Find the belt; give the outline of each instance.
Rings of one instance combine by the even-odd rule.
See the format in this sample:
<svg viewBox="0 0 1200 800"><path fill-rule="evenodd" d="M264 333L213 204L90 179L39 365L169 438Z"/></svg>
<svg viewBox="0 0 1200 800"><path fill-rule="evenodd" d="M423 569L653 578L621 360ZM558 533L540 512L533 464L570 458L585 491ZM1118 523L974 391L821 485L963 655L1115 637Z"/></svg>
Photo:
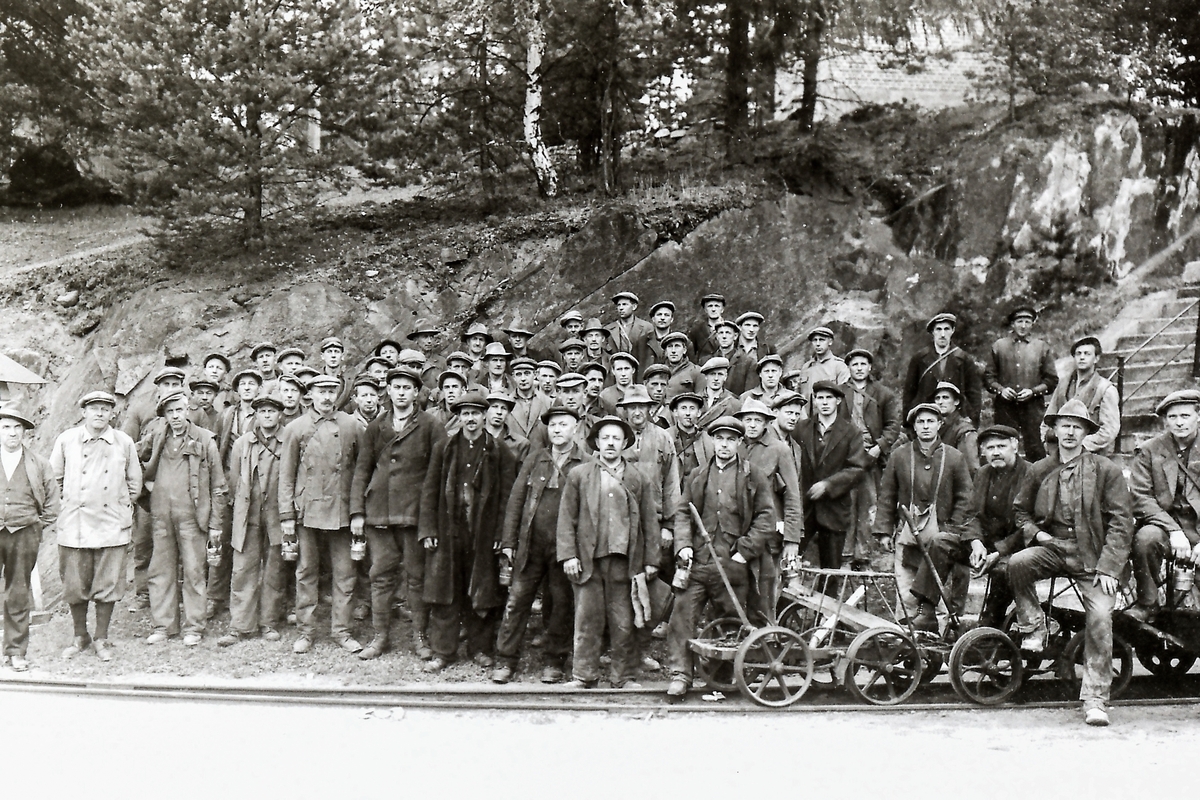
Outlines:
<svg viewBox="0 0 1200 800"><path fill-rule="evenodd" d="M1066 525L1058 523L1051 523L1048 531L1055 539L1074 540L1076 528L1072 525Z"/></svg>

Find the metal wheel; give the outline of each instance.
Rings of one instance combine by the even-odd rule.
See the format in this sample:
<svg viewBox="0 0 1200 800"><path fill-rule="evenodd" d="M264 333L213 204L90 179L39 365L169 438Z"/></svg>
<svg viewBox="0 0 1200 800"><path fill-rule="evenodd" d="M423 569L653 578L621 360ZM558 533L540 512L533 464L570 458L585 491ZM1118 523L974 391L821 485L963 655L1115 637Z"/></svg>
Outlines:
<svg viewBox="0 0 1200 800"><path fill-rule="evenodd" d="M1019 646L1005 633L994 628L984 627L969 631L957 641L950 655L950 680L955 692L964 699L982 705L998 705L1009 699L1022 687L1024 664Z"/></svg>
<svg viewBox="0 0 1200 800"><path fill-rule="evenodd" d="M1197 659L1196 655L1163 642L1156 642L1152 645L1143 645L1135 648L1135 653L1138 660L1146 669L1154 675L1161 678L1177 678L1186 674L1195 663Z"/></svg>
<svg viewBox="0 0 1200 800"><path fill-rule="evenodd" d="M740 646L734 661L734 675L739 691L758 705L777 708L791 706L804 695L812 681L812 660L803 638L797 632L778 626L770 626L754 630Z"/></svg>
<svg viewBox="0 0 1200 800"><path fill-rule="evenodd" d="M1079 631L1073 635L1059 657L1055 665L1058 677L1065 682L1073 698L1078 696L1082 681L1085 631ZM1128 687L1132 677L1134 656L1133 648L1123 639L1114 633L1113 638L1113 656L1112 665L1113 679L1110 696L1114 699L1123 694Z"/></svg>
<svg viewBox="0 0 1200 800"><path fill-rule="evenodd" d="M872 628L860 634L851 645L846 655L845 682L848 689L859 700L876 705L896 705L910 698L919 686L923 668L923 660L916 646L909 637L890 628Z"/></svg>
<svg viewBox="0 0 1200 800"><path fill-rule="evenodd" d="M783 608L779 615L779 626L794 631L799 634L810 647L810 653L813 657L813 685L818 688L829 689L836 687L836 679L834 675L835 659L820 656L811 652L813 633L821 623L820 615L812 609L798 602L792 602ZM819 637L820 641L816 646L824 648L836 648L840 646L843 651L855 634L851 631L839 626Z"/></svg>
<svg viewBox="0 0 1200 800"><path fill-rule="evenodd" d="M939 675L946 662L946 658L941 649L945 647L939 634L925 631L914 631L914 642L917 646L921 656L923 666L920 681L921 685L928 685Z"/></svg>
<svg viewBox="0 0 1200 800"><path fill-rule="evenodd" d="M733 662L694 655L694 668L709 688L725 692L734 691L737 687L734 677ZM737 636L743 630L740 620L736 618L718 618L705 625L696 638L701 639L719 640Z"/></svg>

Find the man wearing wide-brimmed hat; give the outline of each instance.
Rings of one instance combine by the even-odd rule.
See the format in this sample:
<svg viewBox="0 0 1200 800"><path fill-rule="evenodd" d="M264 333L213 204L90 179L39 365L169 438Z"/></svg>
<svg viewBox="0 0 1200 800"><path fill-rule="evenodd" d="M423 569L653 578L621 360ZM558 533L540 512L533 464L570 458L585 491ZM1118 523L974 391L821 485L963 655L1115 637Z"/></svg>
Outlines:
<svg viewBox="0 0 1200 800"><path fill-rule="evenodd" d="M605 416L596 421L587 438L596 457L575 467L568 475L559 511L556 551L565 573L574 585L575 609L573 680L567 685L579 688L593 688L599 683L601 646L606 627L611 644L610 681L615 688L635 687L634 610L631 589L639 573L654 579L658 568L660 529L655 507L654 483L645 471L627 462L622 453L635 436L627 422L616 416Z"/></svg>
<svg viewBox="0 0 1200 800"><path fill-rule="evenodd" d="M62 652L65 659L92 648L104 662L112 659L112 650L107 638L113 607L125 592L126 555L132 535L134 505L142 489L142 472L135 444L128 435L109 426L116 407L116 398L108 392L96 390L85 394L80 401L84 423L57 436L49 463L61 493L60 514L56 525L63 598L70 608L74 629L74 641ZM96 604L95 641L86 627L89 601Z"/></svg>
<svg viewBox="0 0 1200 800"><path fill-rule="evenodd" d="M995 342L985 369L984 385L994 396L995 424L1013 427L1021 433L1027 459L1032 463L1046 456L1040 429L1046 406L1046 397L1054 391L1058 384L1055 360L1048 344L1043 340L1032 336L1032 329L1038 315L1036 308L1024 303L1012 309L1007 318L1011 333Z"/></svg>
<svg viewBox="0 0 1200 800"><path fill-rule="evenodd" d="M496 629L504 602L499 581L497 553L506 502L517 472L517 461L507 446L485 431L484 418L489 403L483 393L470 392L457 399L451 408L458 418L458 430L435 444L422 487L417 534L427 553L423 598L430 608L429 643L433 656L422 669L436 673L457 660L461 630L466 629L468 654L481 666L492 666Z"/></svg>
<svg viewBox="0 0 1200 800"><path fill-rule="evenodd" d="M932 345L930 349L913 356L908 365L903 391L904 412L906 416L916 404L931 403L938 383L944 381L952 383L960 389L963 399L961 413L978 426L982 399L982 381L981 372L975 359L952 342L958 323L957 317L951 313L944 312L934 315L925 326L932 339Z"/></svg>
<svg viewBox="0 0 1200 800"><path fill-rule="evenodd" d="M0 567L4 580L4 663L20 673L28 669L26 658L32 602L31 577L35 567L43 531L54 524L59 512L59 489L49 462L24 446L25 433L34 429L34 423L17 402L9 402L0 407L0 488Z"/></svg>
<svg viewBox="0 0 1200 800"><path fill-rule="evenodd" d="M1178 564L1200 564L1200 533L1197 522L1200 511L1200 453L1195 446L1200 420L1200 390L1185 389L1171 393L1158 404L1156 412L1163 420L1165 432L1141 444L1130 466L1129 484L1134 500L1134 512L1138 525L1133 542L1133 562L1137 588L1137 603L1125 612L1143 622L1152 618L1159 607L1158 580L1163 560L1173 554Z"/></svg>
<svg viewBox="0 0 1200 800"><path fill-rule="evenodd" d="M1056 446L1047 457L1033 465L1016 501L1016 517L1029 546L1011 557L1008 572L1010 585L1016 598L1017 630L1025 635L1020 648L1035 653L1045 649L1048 636L1047 624L1037 589L1037 581L1055 576L1069 576L1075 583L1086 614L1083 671L1080 695L1087 725L1108 725L1107 707L1112 684L1112 614L1121 575L1129 559L1134 529L1133 500L1120 467L1110 460L1087 450L1083 442L1099 428L1084 403L1073 398L1044 420L1054 430Z"/></svg>
<svg viewBox="0 0 1200 800"><path fill-rule="evenodd" d="M1102 351L1102 344L1096 336L1084 336L1072 343L1071 352L1074 362L1074 369L1065 381L1061 381L1050 397L1046 411L1046 418L1053 416L1071 399L1078 399L1087 410L1097 428L1084 437L1083 446L1086 451L1106 456L1114 453L1121 426L1120 401L1116 387L1106 378L1099 374L1097 367ZM1040 430L1047 445L1053 443L1053 427L1043 423Z"/></svg>

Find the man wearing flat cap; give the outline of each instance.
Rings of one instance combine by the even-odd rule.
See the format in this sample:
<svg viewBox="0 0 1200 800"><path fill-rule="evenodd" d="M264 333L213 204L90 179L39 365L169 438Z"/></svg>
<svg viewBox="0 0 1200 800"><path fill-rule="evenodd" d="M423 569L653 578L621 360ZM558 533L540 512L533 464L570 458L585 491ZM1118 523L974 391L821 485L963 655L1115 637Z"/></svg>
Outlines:
<svg viewBox="0 0 1200 800"><path fill-rule="evenodd" d="M610 357L610 366L613 383L602 389L599 395L599 402L604 414L616 414L619 402L634 385L640 363L633 355L627 352L617 352Z"/></svg>
<svg viewBox="0 0 1200 800"><path fill-rule="evenodd" d="M942 441L962 453L967 462L969 473L973 478L980 465L976 426L972 421L961 414L962 394L956 385L944 380L937 385L932 402L942 411L943 421L939 435Z"/></svg>
<svg viewBox="0 0 1200 800"><path fill-rule="evenodd" d="M1093 336L1085 336L1074 342L1071 348L1074 367L1068 378L1060 383L1051 395L1047 405L1046 418L1055 415L1069 400L1076 399L1081 402L1096 425L1096 429L1084 437L1083 448L1089 452L1109 457L1114 452L1121 427L1120 402L1116 387L1106 378L1099 374L1097 367L1102 351L1100 340ZM1043 439L1049 444L1053 442L1053 426L1044 423L1041 427Z"/></svg>
<svg viewBox="0 0 1200 800"><path fill-rule="evenodd" d="M951 341L957 326L957 317L950 313L939 313L929 320L925 328L931 335L933 345L930 349L913 356L909 363L904 384L903 399L905 417L916 405L932 402L938 382L951 382L961 390L963 401L960 412L978 426L982 400L982 379L979 367L972 357Z"/></svg>
<svg viewBox="0 0 1200 800"><path fill-rule="evenodd" d="M422 487L417 534L427 553L423 599L430 609L429 643L433 656L422 669L437 673L457 660L461 630L465 628L467 653L481 666L492 667L497 625L505 602L499 582L498 554L505 508L517 470L517 461L506 445L488 433L483 420L489 403L481 393L471 392L460 397L451 408L460 421L458 430L435 443Z"/></svg>
<svg viewBox="0 0 1200 800"><path fill-rule="evenodd" d="M296 610L299 635L293 644L293 651L301 655L311 650L315 633L315 613L318 602L319 552L323 541L328 548L332 569L331 637L340 647L351 654L364 649L351 633L351 601L356 585L356 567L351 555L351 487L357 458L359 425L351 416L334 408L341 382L331 376L318 375L309 382L308 390L313 406L283 430L280 459L279 498L280 523L284 538L298 542L299 554L296 575Z"/></svg>
<svg viewBox="0 0 1200 800"><path fill-rule="evenodd" d="M561 498L568 474L588 458L577 440L576 432L580 419L579 409L557 401L543 413L541 422L545 425L549 446L535 449L525 458L507 501L501 540L501 553L512 564L513 578L497 639L496 651L497 665L490 679L497 683L509 683L517 669L521 645L537 591L544 585L543 612L546 616L541 680L547 684L563 681L566 657L571 653L574 602L571 584L558 563L556 538Z"/></svg>
<svg viewBox="0 0 1200 800"><path fill-rule="evenodd" d="M1044 420L1054 430L1056 446L1047 457L1033 465L1017 496L1016 515L1028 547L1011 556L1007 575L1016 600L1017 631L1024 634L1021 650L1036 652L1044 651L1048 636L1047 624L1037 589L1037 581L1056 576L1072 577L1085 611L1083 674L1080 693L1086 724L1101 726L1109 724L1107 709L1112 683L1112 615L1121 575L1129 559L1134 527L1133 501L1120 466L1084 447L1084 440L1099 428L1084 403L1074 398Z"/></svg>
<svg viewBox="0 0 1200 800"><path fill-rule="evenodd" d="M220 385L206 376L202 376L189 381L188 386L191 393L190 398L189 420L199 426L215 434L219 432L220 424L220 413L213 405L220 391Z"/></svg>
<svg viewBox="0 0 1200 800"><path fill-rule="evenodd" d="M764 320L763 315L755 311L747 311L736 318L738 334L734 349L742 358L731 360L729 383L730 391L737 395L759 386L757 367L760 359L777 352L774 346L764 341L760 335L760 330Z"/></svg>
<svg viewBox="0 0 1200 800"><path fill-rule="evenodd" d="M700 299L700 305L703 311L704 318L693 327L689 333L696 359L702 361L716 354L719 346L716 335L716 325L722 319L726 306L726 297L719 293L707 293Z"/></svg>
<svg viewBox="0 0 1200 800"><path fill-rule="evenodd" d="M666 360L664 349L664 341L666 337L672 334L676 308L673 302L665 300L660 300L650 307L650 321L653 327L652 335L648 337L647 343L649 363L664 364ZM690 340L688 344L690 350Z"/></svg>
<svg viewBox="0 0 1200 800"><path fill-rule="evenodd" d="M853 523L842 555L858 567L867 568L873 553L875 540L872 531L879 489L885 464L902 431L903 423L900 399L895 392L878 381L873 374L874 356L869 350L858 348L845 355L851 379L843 385L847 397L840 410L861 433L868 464L852 494Z"/></svg>
<svg viewBox="0 0 1200 800"><path fill-rule="evenodd" d="M103 661L110 661L113 653L107 637L113 608L125 591L127 549L132 539L133 507L142 489L142 473L135 443L128 435L111 427L117 399L106 391L92 391L82 396L83 423L58 435L49 461L62 498L56 527L64 602L69 606L74 627L74 641L62 652L65 659L91 649ZM89 602L96 604L95 640L88 634L87 619Z"/></svg>
<svg viewBox="0 0 1200 800"><path fill-rule="evenodd" d="M517 357L511 362L510 367L514 389L513 400L514 406L507 419L508 428L521 440L528 441L541 416L551 403L550 397L538 391L536 380L537 363L526 357Z"/></svg>
<svg viewBox="0 0 1200 800"><path fill-rule="evenodd" d="M1195 446L1200 419L1200 390L1186 389L1171 393L1157 405L1156 412L1163 420L1164 432L1142 444L1130 466L1129 486L1133 496L1135 517L1137 525L1133 545L1133 565L1137 588L1137 602L1125 613L1141 621L1150 620L1159 609L1158 580L1163 560L1172 555L1181 564L1200 564L1200 532L1196 529L1200 508L1200 454Z"/></svg>
<svg viewBox="0 0 1200 800"><path fill-rule="evenodd" d="M978 442L984 462L974 477L972 503L973 515L962 537L970 548L970 565L977 574L989 574L988 589L980 616L980 625L1002 629L1008 607L1013 599L1007 576L1008 562L1012 555L1024 546L1023 534L1017 523L1014 504L1019 490L1032 466L1019 454L1020 434L1014 427L994 425L979 432Z"/></svg>
<svg viewBox="0 0 1200 800"><path fill-rule="evenodd" d="M687 588L677 593L668 631L668 664L672 678L667 691L668 698L681 699L693 685L693 659L687 640L694 636L699 614L711 600L718 616L736 616L735 601L723 584L716 558L724 570L737 602L746 609L752 584L758 580L760 562L769 558L768 542L775 533L777 521L769 479L747 458L739 454L739 445L746 429L741 421L728 415L714 421L707 429L713 448L712 457L697 467L684 479L681 502L676 513L673 547L677 563L690 566L690 578ZM695 525L691 509L694 505L713 548L708 547Z"/></svg>
<svg viewBox="0 0 1200 800"><path fill-rule="evenodd" d="M703 398L700 417L696 421L697 426L704 429L717 418L733 414L741 406L737 396L728 390L726 382L730 371L730 362L721 356L713 356L700 368L704 379L704 385L696 390Z"/></svg>
<svg viewBox="0 0 1200 800"><path fill-rule="evenodd" d="M344 365L345 347L341 339L336 336L330 336L323 339L320 345L320 352L322 363L321 373L335 377L340 380L342 388L334 405L340 410L345 410L349 407L353 394L353 389Z"/></svg>
<svg viewBox="0 0 1200 800"><path fill-rule="evenodd" d="M43 531L55 524L59 511L59 488L49 462L24 446L26 432L34 429L34 423L17 402L9 402L0 407L0 488L3 503L0 507L0 571L4 579L4 664L19 672L28 671L27 652L32 601L31 578L36 562Z"/></svg>
<svg viewBox="0 0 1200 800"><path fill-rule="evenodd" d="M711 438L698 424L705 398L693 392L685 392L676 395L668 402L673 421L667 432L671 436L677 456L678 464L678 473L682 482L688 474L699 465L708 463L713 454Z"/></svg>
<svg viewBox="0 0 1200 800"><path fill-rule="evenodd" d="M634 384L618 404L618 413L629 425L633 433L624 453L627 462L643 464L654 478L656 510L663 549L669 548L681 484L674 441L667 431L651 423L650 415L652 401L643 384Z"/></svg>
<svg viewBox="0 0 1200 800"><path fill-rule="evenodd" d="M1054 391L1058 384L1055 360L1048 344L1044 340L1031 336L1038 312L1032 306L1021 305L1011 310L1007 318L1011 333L995 342L985 369L984 385L994 396L995 424L1013 427L1020 432L1027 460L1034 462L1046 456L1042 440L1041 424L1045 411L1046 397Z"/></svg>
<svg viewBox="0 0 1200 800"><path fill-rule="evenodd" d="M218 352L212 352L205 355L201 364L203 377L217 385L217 394L212 404L217 413L231 402L229 388L226 380L232 368L229 358ZM193 408L197 407L193 402ZM197 399L193 395L193 400Z"/></svg>
<svg viewBox="0 0 1200 800"><path fill-rule="evenodd" d="M807 336L812 355L802 366L798 391L808 404L808 408L812 408L812 388L817 382L825 381L840 385L850 380L850 372L845 361L832 353L834 334L831 328L821 325L812 329Z"/></svg>
<svg viewBox="0 0 1200 800"><path fill-rule="evenodd" d="M535 333L528 327L515 320L511 325L502 329L508 340L508 349L514 359L519 358L532 359L535 363L543 357L542 351L531 348L529 344Z"/></svg>
<svg viewBox="0 0 1200 800"><path fill-rule="evenodd" d="M961 539L966 530L972 514L971 499L973 488L964 457L957 450L941 442L939 434L943 414L935 404L918 404L908 412L907 421L914 434L914 440L893 450L884 471L877 509L875 532L884 548L895 552L895 572L903 610L913 626L921 630L937 631L936 609L940 598L935 575L944 585L954 565L967 563L968 556ZM928 560L921 554L921 544L929 554Z"/></svg>
<svg viewBox="0 0 1200 800"><path fill-rule="evenodd" d="M784 363L782 357L777 354L770 354L759 359L756 368L758 379L758 386L743 393L739 399L743 402L752 397L770 408L781 391L788 391L782 387L781 382L784 371Z"/></svg>
<svg viewBox="0 0 1200 800"><path fill-rule="evenodd" d="M639 301L637 295L631 292L626 291L617 293L612 299L617 315L616 320L606 326L610 334L612 351L629 353L642 364L650 363L652 355L648 343L649 338L654 335L654 328L651 323L636 316Z"/></svg>
<svg viewBox="0 0 1200 800"><path fill-rule="evenodd" d="M640 574L648 581L657 576L660 542L659 520L656 513L653 481L647 472L627 462L623 454L634 433L620 417L608 416L598 419L587 437L596 456L573 468L567 476L557 521L556 556L573 587L575 598L573 680L566 685L576 688L593 688L599 683L601 646L606 628L611 645L610 681L614 688L638 688L635 679L636 658L633 634L635 623L632 589Z"/></svg>
<svg viewBox="0 0 1200 800"><path fill-rule="evenodd" d="M586 443L587 433L594 420L588 413L585 405L586 381L581 374L568 372L559 376L556 381L556 403L564 405L570 410L579 412L579 424L575 429L575 441L584 452L590 452ZM544 415L534 427L529 437L529 453L548 447L550 443Z"/></svg>
<svg viewBox="0 0 1200 800"><path fill-rule="evenodd" d="M845 387L832 381L818 381L812 388L812 410L808 418L800 421L792 435L800 447L800 487L804 500L804 540L800 545L784 546L784 561L796 561L810 541L816 544L819 567L833 569L841 568L846 537L852 526L852 491L857 485L868 462L863 445L862 435L839 410L845 399Z"/></svg>
<svg viewBox="0 0 1200 800"><path fill-rule="evenodd" d="M215 438L211 433L187 420L188 398L181 390L160 400L158 410L166 424L153 430L138 443L152 524L154 547L149 572L150 607L153 630L147 640L147 644L159 644L180 633L180 582L177 577L182 573L183 643L187 646L199 645L206 625L208 569L205 550L209 546L221 546L223 519L228 509L228 494L223 467Z"/></svg>
<svg viewBox="0 0 1200 800"><path fill-rule="evenodd" d="M252 348L250 356L253 367L262 377L264 381L272 381L278 378L279 374L277 369L276 360L278 349L272 342L260 342Z"/></svg>
<svg viewBox="0 0 1200 800"><path fill-rule="evenodd" d="M688 357L689 340L682 332L673 332L664 337L662 344L664 356L663 364L669 371L667 396L671 397L683 392L698 392L704 388L704 379L699 366Z"/></svg>
<svg viewBox="0 0 1200 800"><path fill-rule="evenodd" d="M421 381L419 373L409 367L396 367L389 371L387 389L390 400L390 411L377 417L361 432L350 495L350 527L353 535L366 535L371 558L370 571L371 615L374 638L358 656L364 660L376 659L391 648L392 604L403 562L406 604L412 616L414 651L422 658L432 657L428 642L429 611L423 599L426 554L418 539L422 487L436 446L446 436L444 426L430 414L415 407Z"/></svg>

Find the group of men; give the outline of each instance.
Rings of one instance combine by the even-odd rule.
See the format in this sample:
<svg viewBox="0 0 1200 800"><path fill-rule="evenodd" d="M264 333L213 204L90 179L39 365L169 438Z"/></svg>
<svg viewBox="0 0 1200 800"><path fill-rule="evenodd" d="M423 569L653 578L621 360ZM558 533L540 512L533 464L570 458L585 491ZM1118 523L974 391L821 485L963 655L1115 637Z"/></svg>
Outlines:
<svg viewBox="0 0 1200 800"><path fill-rule="evenodd" d="M224 354L209 353L190 382L178 366L157 373L155 403L127 409L120 429L113 428L117 397L97 390L81 397L82 423L58 436L48 463L21 444L32 422L15 403L0 410L4 490L0 545L6 579L5 658L15 669L27 669L28 583L42 529L56 523L64 594L75 628L64 658L90 651L106 662L114 656L107 635L114 604L125 592L126 552L132 550L138 607L150 609L152 646L179 635L188 647L201 643L207 620L229 606L230 630L217 643L228 647L252 636L278 641L289 611L294 613L296 654L312 649L323 563L330 574L332 640L364 661L391 650L397 609L412 621L410 646L433 674L464 656L490 668L498 684L514 678L535 601L541 596L542 681L570 680L579 688L598 685L606 643L612 686L633 686L652 630L667 640L670 697L681 698L694 686L689 640L709 603L727 612L734 601L771 617L782 572L809 554L822 568L867 567L880 551L892 551L902 607L913 627L937 630L939 600L961 610L970 569L993 576L981 622L997 625L1014 600L1024 649L1045 648L1046 626L1033 584L1047 575L1069 575L1079 583L1088 613L1083 690L1087 722L1106 725L1116 581L1133 551L1141 619L1154 615L1161 562L1168 556L1198 560L1200 493L1190 455L1200 417L1200 393L1176 392L1159 406L1169 430L1140 449L1129 484L1109 459L1120 425L1115 388L1096 371L1101 342L1088 336L1073 344L1074 370L1060 383L1048 345L1030 335L1036 311L1017 307L984 369L953 343L956 316L940 313L927 323L933 347L911 359L900 395L875 380L870 350L833 355L834 331L822 325L808 333L811 357L793 373L762 335L763 316L751 310L729 321L720 294L702 298L703 319L688 334L674 329L675 304L661 301L641 320L635 294L615 295L616 320L608 325L567 312L553 357L530 347L533 331L510 325L503 343L479 322L465 330L462 349L442 357L433 350L440 330L420 321L409 335L412 348L385 339L351 378L338 337L321 342L321 367L307 367L303 350L259 343L238 373ZM354 635L353 597L360 582L369 586L370 638L364 647ZM995 425L977 431L984 387L995 396Z"/></svg>

